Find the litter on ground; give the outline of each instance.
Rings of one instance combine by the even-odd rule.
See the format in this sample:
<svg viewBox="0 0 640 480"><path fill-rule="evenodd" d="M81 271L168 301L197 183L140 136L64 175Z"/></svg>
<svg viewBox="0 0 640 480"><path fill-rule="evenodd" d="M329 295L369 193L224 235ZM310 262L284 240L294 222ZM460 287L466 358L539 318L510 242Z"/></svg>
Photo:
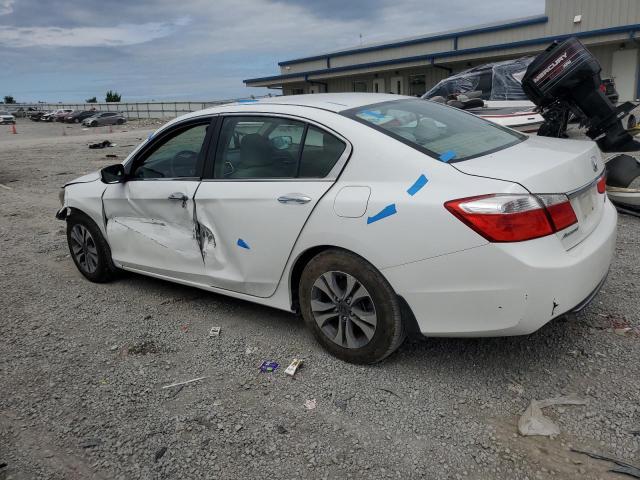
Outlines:
<svg viewBox="0 0 640 480"><path fill-rule="evenodd" d="M220 335L221 327L217 326L214 326L213 328L212 326L209 332L209 337L216 337Z"/></svg>
<svg viewBox="0 0 640 480"><path fill-rule="evenodd" d="M304 405L307 410L314 410L317 406L317 404L316 399L309 399L305 401Z"/></svg>
<svg viewBox="0 0 640 480"><path fill-rule="evenodd" d="M285 374L290 376L293 377L298 369L300 368L303 362L303 360L295 359L294 358L290 365L286 368L285 373Z"/></svg>
<svg viewBox="0 0 640 480"><path fill-rule="evenodd" d="M263 373L270 373L274 371L279 368L279 364L277 362L271 361L264 361L260 366L260 371Z"/></svg>
<svg viewBox="0 0 640 480"><path fill-rule="evenodd" d="M199 381L204 379L208 377L205 376L200 377L189 380L175 383L163 386L162 389L165 389L184 385Z"/></svg>
<svg viewBox="0 0 640 480"><path fill-rule="evenodd" d="M518 429L520 434L524 436L540 435L541 436L554 436L559 435L560 431L558 426L550 419L543 414L542 409L554 405L586 405L586 401L575 397L557 397L555 398L540 400L531 400L530 404L518 421Z"/></svg>

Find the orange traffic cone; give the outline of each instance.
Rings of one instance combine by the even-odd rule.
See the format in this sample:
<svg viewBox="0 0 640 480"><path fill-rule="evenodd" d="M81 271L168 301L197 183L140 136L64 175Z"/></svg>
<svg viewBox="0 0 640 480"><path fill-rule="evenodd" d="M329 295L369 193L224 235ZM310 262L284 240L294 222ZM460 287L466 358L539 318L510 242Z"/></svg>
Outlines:
<svg viewBox="0 0 640 480"><path fill-rule="evenodd" d="M14 122L12 125L12 134L17 134L16 126Z"/></svg>

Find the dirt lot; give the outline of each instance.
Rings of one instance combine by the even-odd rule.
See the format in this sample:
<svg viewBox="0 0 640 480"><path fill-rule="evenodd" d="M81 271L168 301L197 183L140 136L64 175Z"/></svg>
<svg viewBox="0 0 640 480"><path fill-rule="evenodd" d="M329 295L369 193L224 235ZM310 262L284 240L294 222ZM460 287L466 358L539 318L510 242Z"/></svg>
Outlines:
<svg viewBox="0 0 640 480"><path fill-rule="evenodd" d="M570 452L570 446L640 463L640 219L620 215L617 254L606 285L593 304L575 318L555 321L529 337L489 339L427 339L408 342L385 363L367 367L345 364L324 353L294 315L129 273L109 285L92 284L81 277L69 257L62 223L54 219L59 185L77 176L118 161L151 131L149 126L128 125L97 131L21 120L15 136L0 126L0 302L2 325L0 348L0 459L0 479L177 478L407 478L451 479L626 478L606 471L614 465ZM586 406L551 407L544 410L560 426L561 434L553 439L517 435L517 420L531 399L541 399L574 393L588 401ZM284 375L283 368L296 356L306 362L294 380ZM273 374L259 374L257 367L263 360L275 360L284 366ZM107 138L119 146L103 150L89 150L86 143ZM202 380L180 388L161 389L162 385L203 376ZM220 337L208 338L211 326L223 327ZM314 411L304 408L307 399L318 401Z"/></svg>

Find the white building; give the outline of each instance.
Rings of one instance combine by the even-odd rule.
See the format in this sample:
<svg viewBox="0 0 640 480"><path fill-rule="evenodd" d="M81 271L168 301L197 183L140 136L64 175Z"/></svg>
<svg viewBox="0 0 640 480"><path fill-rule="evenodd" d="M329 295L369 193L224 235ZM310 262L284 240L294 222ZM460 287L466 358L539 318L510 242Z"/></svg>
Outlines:
<svg viewBox="0 0 640 480"><path fill-rule="evenodd" d="M640 0L546 0L545 11L541 15L497 23L362 46L280 62L280 74L244 80L246 86L281 88L284 94L360 91L419 95L449 75L484 63L539 53L555 40L562 40L572 36L578 37L598 59L602 66L602 78L614 78L621 101L638 99L640 95L639 71L640 21Z"/></svg>

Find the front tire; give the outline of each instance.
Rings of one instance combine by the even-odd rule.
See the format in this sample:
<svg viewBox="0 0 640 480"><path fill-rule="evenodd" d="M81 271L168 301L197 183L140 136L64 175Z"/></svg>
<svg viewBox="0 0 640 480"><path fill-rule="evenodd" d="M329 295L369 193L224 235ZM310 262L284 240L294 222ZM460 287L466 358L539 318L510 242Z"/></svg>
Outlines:
<svg viewBox="0 0 640 480"><path fill-rule="evenodd" d="M381 361L395 351L405 339L405 331L401 315L401 309L398 298L389 283L369 262L354 254L340 249L331 249L320 253L309 262L302 273L299 286L299 301L303 318L319 342L334 356L351 363L369 364Z"/></svg>
<svg viewBox="0 0 640 480"><path fill-rule="evenodd" d="M83 214L77 213L73 213L67 220L67 240L71 256L78 270L89 280L93 282L100 283L108 282L114 277L117 270L113 263L109 246L98 227L90 218Z"/></svg>

